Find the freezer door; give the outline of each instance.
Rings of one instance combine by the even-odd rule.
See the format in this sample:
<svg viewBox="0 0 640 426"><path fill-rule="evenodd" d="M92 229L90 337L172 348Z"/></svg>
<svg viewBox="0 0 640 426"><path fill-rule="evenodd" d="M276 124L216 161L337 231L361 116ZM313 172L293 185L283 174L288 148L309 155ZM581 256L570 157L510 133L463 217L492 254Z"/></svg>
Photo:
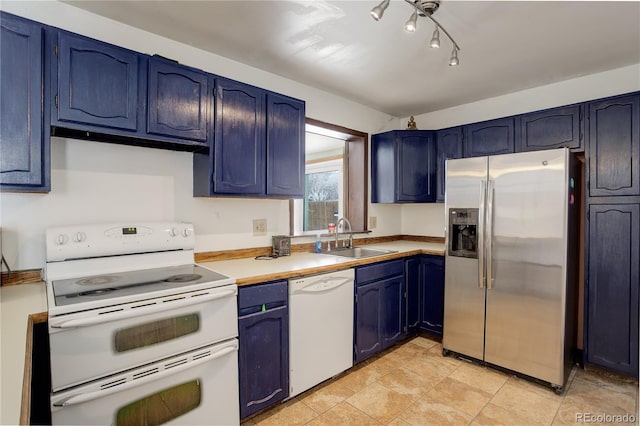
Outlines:
<svg viewBox="0 0 640 426"><path fill-rule="evenodd" d="M485 291L481 273L484 255L482 248L483 228L483 215L481 203L484 199L483 190L487 177L487 157L465 158L446 161L445 221L445 241L446 245L445 256L445 300L443 340L443 348L478 359L483 359L485 302ZM451 209L478 209L478 225L476 238L478 242L477 257L452 256L452 233L448 223Z"/></svg>
<svg viewBox="0 0 640 426"><path fill-rule="evenodd" d="M568 187L568 149L551 150L489 157L489 177L487 197L487 213L492 212L492 217L487 217L487 248L487 276L485 361L558 385L563 385L563 360L566 281Z"/></svg>

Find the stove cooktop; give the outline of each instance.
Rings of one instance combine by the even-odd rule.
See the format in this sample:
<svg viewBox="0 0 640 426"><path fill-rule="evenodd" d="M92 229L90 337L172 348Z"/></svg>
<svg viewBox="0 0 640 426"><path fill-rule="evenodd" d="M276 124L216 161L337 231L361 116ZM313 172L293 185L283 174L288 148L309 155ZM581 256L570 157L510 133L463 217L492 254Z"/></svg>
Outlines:
<svg viewBox="0 0 640 426"><path fill-rule="evenodd" d="M65 306L98 301L108 301L109 299L135 295L141 298L148 296L153 297L152 293L167 290L178 292L185 291L190 291L190 287L200 284L211 284L210 288L229 284L229 277L194 264L185 265L90 276L52 281L53 294L56 306Z"/></svg>

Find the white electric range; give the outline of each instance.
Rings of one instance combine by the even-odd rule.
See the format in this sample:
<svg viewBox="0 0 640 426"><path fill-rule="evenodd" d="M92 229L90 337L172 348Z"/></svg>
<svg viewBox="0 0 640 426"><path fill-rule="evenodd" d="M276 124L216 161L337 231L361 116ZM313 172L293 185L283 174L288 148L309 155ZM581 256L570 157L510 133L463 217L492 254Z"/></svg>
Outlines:
<svg viewBox="0 0 640 426"><path fill-rule="evenodd" d="M49 228L46 233L46 281L48 306L52 389L51 400L53 424L139 424L140 418L155 424L204 424L214 419L221 424L239 424L237 361L237 289L234 279L194 264L194 234L192 225L172 222L130 222Z"/></svg>

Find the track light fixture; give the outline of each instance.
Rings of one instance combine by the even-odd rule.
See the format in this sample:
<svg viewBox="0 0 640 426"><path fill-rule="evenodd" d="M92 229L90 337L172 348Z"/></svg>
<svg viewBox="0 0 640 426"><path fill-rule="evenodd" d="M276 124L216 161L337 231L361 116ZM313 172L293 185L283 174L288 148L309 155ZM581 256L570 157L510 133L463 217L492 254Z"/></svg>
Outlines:
<svg viewBox="0 0 640 426"><path fill-rule="evenodd" d="M441 29L453 45L453 48L449 63L450 67L459 65L458 53L461 49L452 37L446 30L433 16L440 6L440 0L431 1L421 0L403 0L414 8L414 11L405 25L406 32L415 32L417 27L417 16L429 18L436 26L429 45L433 48L440 48L440 31ZM371 10L371 16L377 21L381 19L384 12L389 5L390 0L384 0Z"/></svg>
<svg viewBox="0 0 640 426"><path fill-rule="evenodd" d="M417 11L414 11L413 13L405 24L405 31L410 32L415 32L417 24Z"/></svg>
<svg viewBox="0 0 640 426"><path fill-rule="evenodd" d="M449 66L455 66L459 65L459 61L457 51L458 53L458 49L455 46L452 51L450 60L449 62Z"/></svg>
<svg viewBox="0 0 640 426"><path fill-rule="evenodd" d="M440 47L439 30L437 25L433 33L432 38L430 42L430 47L434 48L438 48Z"/></svg>
<svg viewBox="0 0 640 426"><path fill-rule="evenodd" d="M390 2L390 0L383 0L380 4L372 9L370 13L373 18L377 21L381 19Z"/></svg>

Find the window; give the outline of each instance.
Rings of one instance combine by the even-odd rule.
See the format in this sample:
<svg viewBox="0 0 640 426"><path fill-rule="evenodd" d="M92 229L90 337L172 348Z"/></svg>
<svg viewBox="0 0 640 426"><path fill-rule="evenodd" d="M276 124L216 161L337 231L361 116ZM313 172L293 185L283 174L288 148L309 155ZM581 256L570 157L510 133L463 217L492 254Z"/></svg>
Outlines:
<svg viewBox="0 0 640 426"><path fill-rule="evenodd" d="M319 231L326 231L329 223L335 223L339 217L348 217L354 231L366 230L367 194L367 134L307 118L306 135L306 144L305 197L301 200L290 201L291 219L291 235L314 234Z"/></svg>

